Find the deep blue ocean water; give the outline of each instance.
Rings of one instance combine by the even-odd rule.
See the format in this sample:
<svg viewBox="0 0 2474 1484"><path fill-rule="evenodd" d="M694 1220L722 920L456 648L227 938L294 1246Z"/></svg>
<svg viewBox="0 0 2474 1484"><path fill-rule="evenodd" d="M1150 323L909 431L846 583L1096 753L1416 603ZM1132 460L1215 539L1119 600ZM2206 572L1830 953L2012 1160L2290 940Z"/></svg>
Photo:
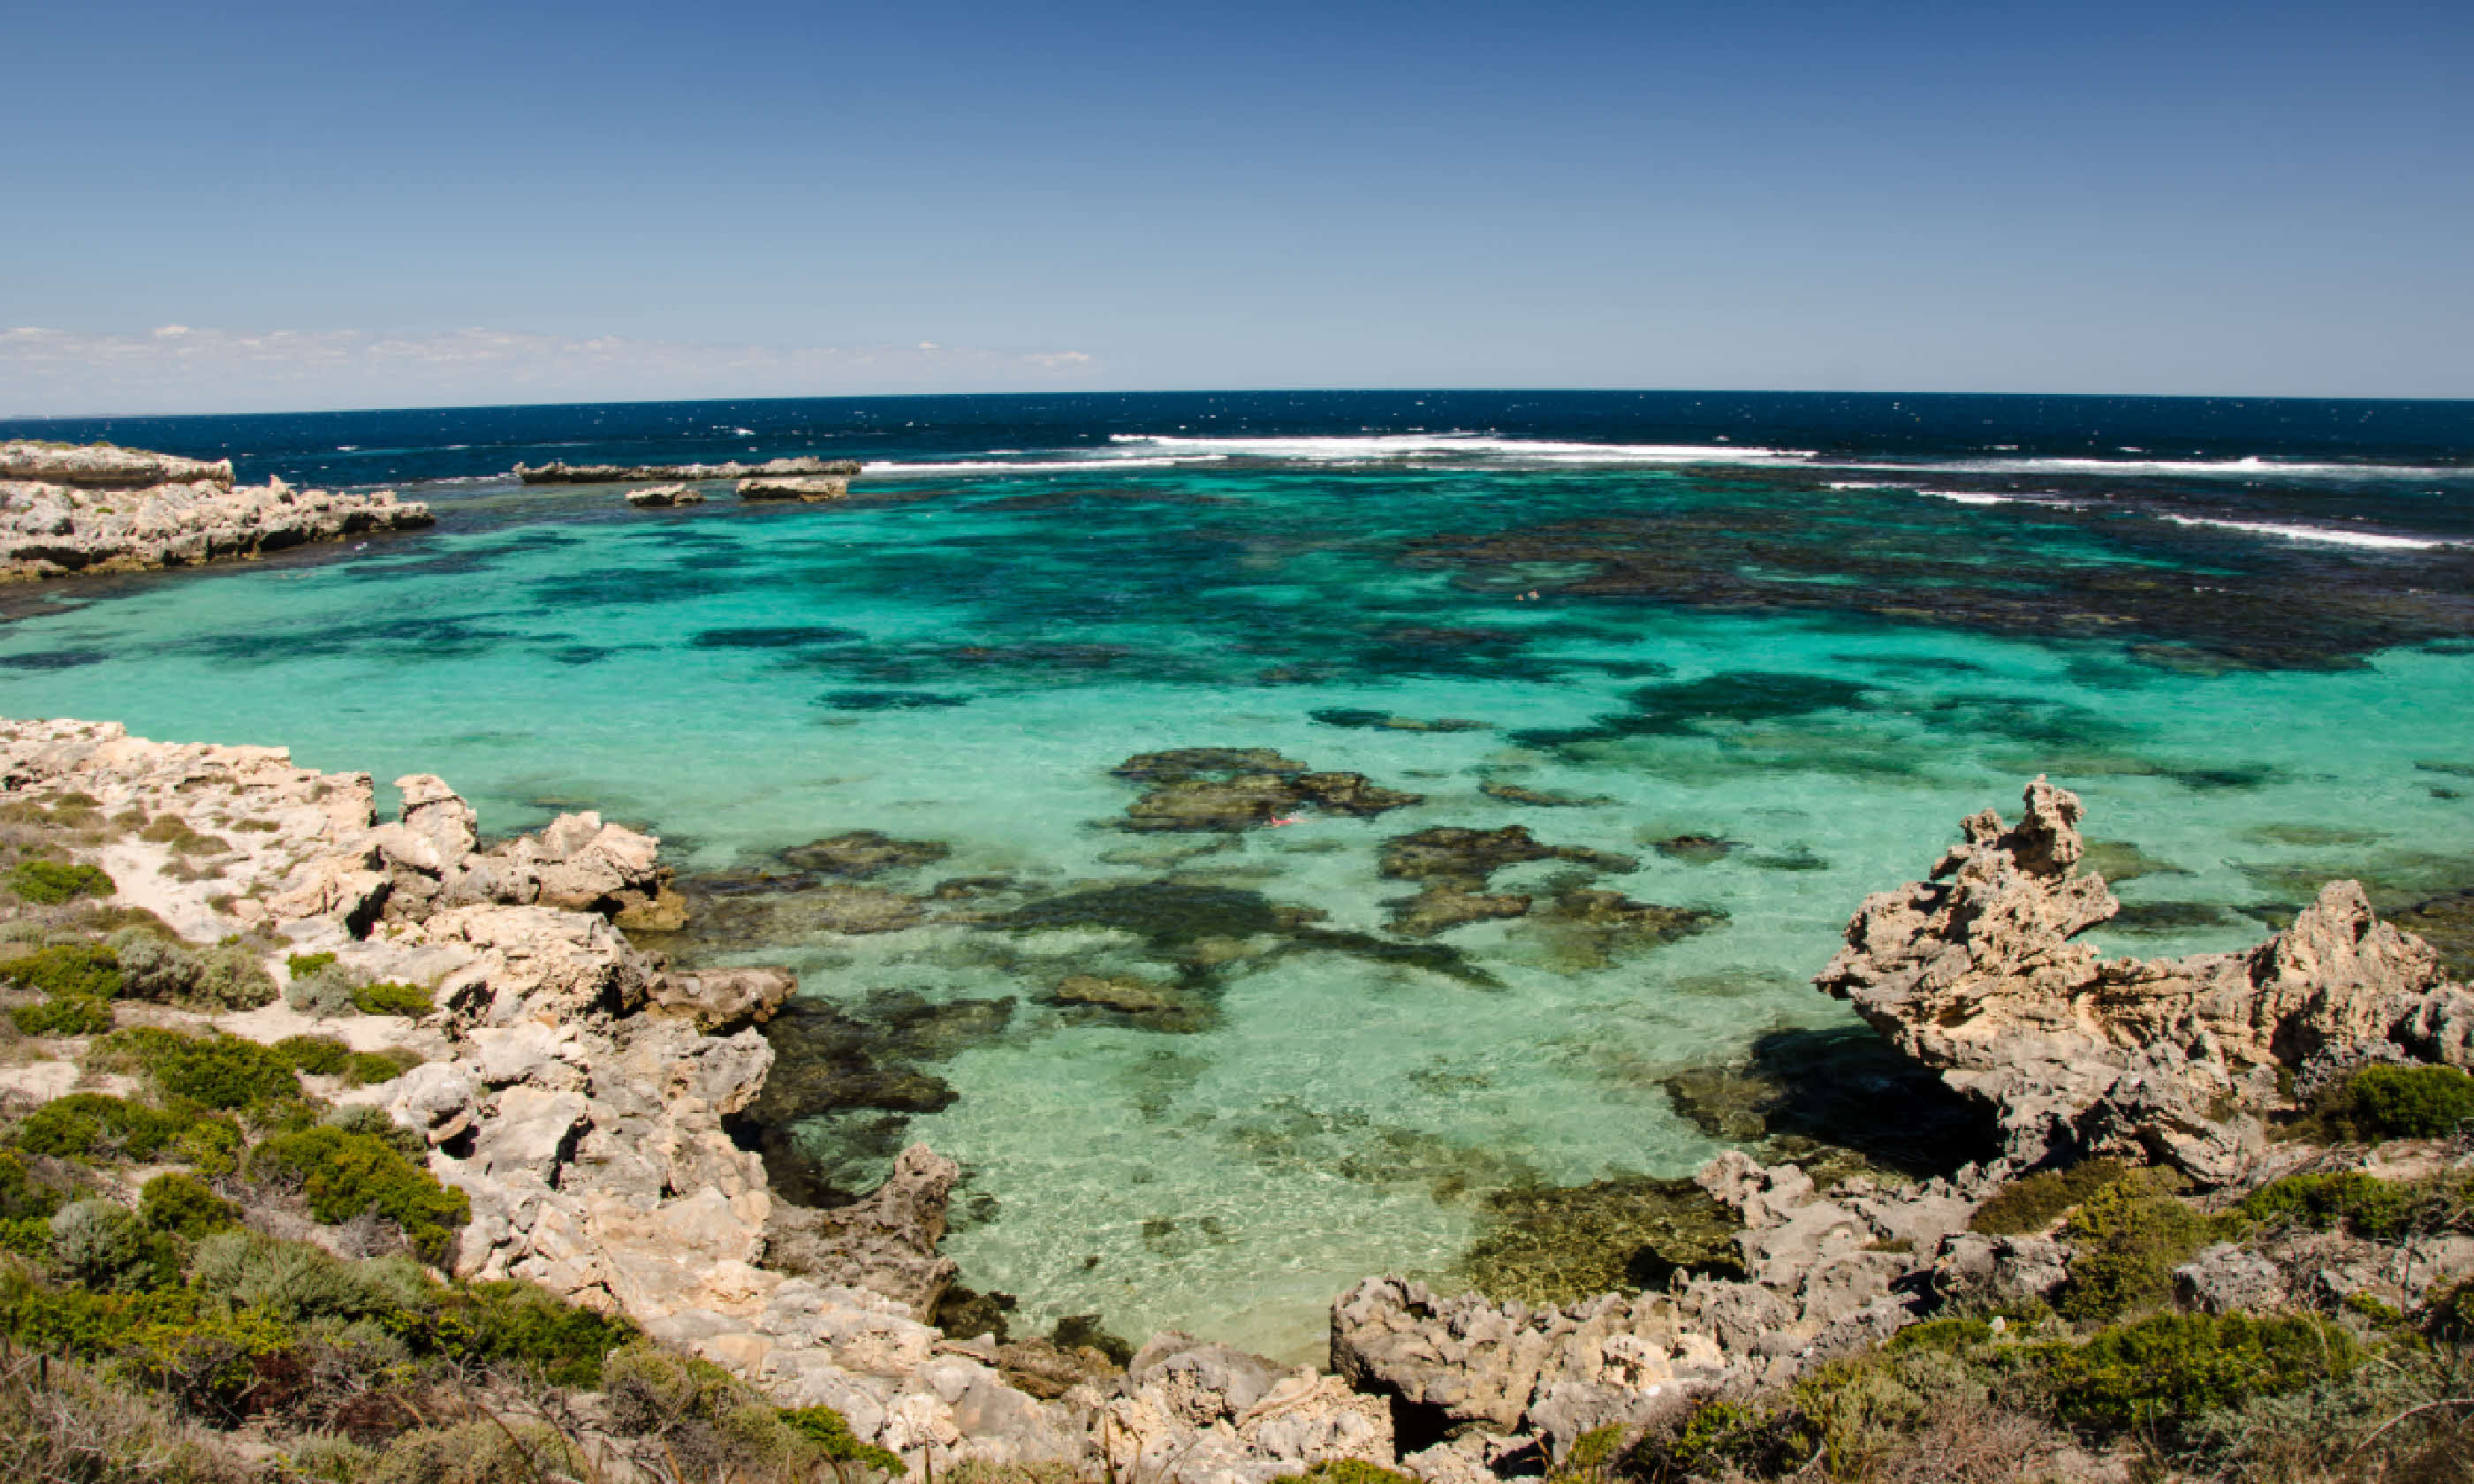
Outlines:
<svg viewBox="0 0 2474 1484"><path fill-rule="evenodd" d="M0 632L0 712L114 718L152 737L281 743L319 768L444 774L501 830L582 805L652 828L715 906L676 954L791 963L910 1090L803 1114L798 1145L837 1185L862 1185L902 1138L925 1137L971 1169L951 1248L973 1284L1020 1294L1027 1322L1095 1310L1129 1334L1171 1323L1293 1355L1312 1352L1327 1298L1364 1272L1451 1273L1492 1187L1686 1170L1720 1145L1675 1111L1662 1082L1778 1029L1848 1023L1809 984L1860 897L1917 875L1967 811L2015 801L2039 771L2081 792L2132 910L2095 935L2110 952L2169 953L2252 942L2327 874L2362 874L2391 906L2474 880L2474 404L1800 395L1403 392L845 399L0 423L0 435L97 439L235 461L243 477L398 491L437 510L437 529L196 572L46 584ZM1237 836L1127 832L1136 787L1109 770L1138 752L1254 746L1425 797L1373 820L1316 812ZM1592 879L1566 861L1514 866L1491 889L1533 895L1533 913L1415 938L1395 931L1380 842L1435 825L1509 826L1640 863ZM631 510L613 487L520 487L514 463L692 462L813 454L867 462L847 504ZM916 926L851 935L826 883L789 874L778 851L862 827L947 846L947 857L869 883L921 902ZM1669 942L1557 921L1550 904L1586 884L1724 919ZM1054 1000L1071 974L1132 976L1176 988L1194 1013L1150 1020Z"/></svg>

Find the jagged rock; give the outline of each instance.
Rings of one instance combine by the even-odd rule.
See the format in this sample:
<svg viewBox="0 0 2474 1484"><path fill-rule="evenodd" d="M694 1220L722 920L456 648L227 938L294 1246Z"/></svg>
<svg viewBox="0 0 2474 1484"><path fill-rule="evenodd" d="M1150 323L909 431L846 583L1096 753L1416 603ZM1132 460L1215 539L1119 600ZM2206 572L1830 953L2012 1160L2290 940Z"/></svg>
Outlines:
<svg viewBox="0 0 2474 1484"><path fill-rule="evenodd" d="M426 505L398 501L391 490L363 494L294 490L278 480L259 487L233 487L230 461L208 463L103 445L66 448L13 441L0 444L0 580L36 579L81 572L141 570L245 556L370 532L412 529L435 523Z"/></svg>
<svg viewBox="0 0 2474 1484"><path fill-rule="evenodd" d="M795 973L780 968L737 968L690 971L672 970L650 992L650 1006L656 1013L687 1017L707 1032L718 1032L767 1021L799 986Z"/></svg>
<svg viewBox="0 0 2474 1484"><path fill-rule="evenodd" d="M1287 1373L1275 1363L1222 1345L1201 1343L1177 1331L1163 1331L1143 1348L1127 1371L1124 1396L1106 1404L1102 1430L1114 1464L1131 1466L1138 1477L1162 1477L1187 1484L1232 1480L1260 1484L1328 1459L1353 1458L1387 1467L1395 1459L1392 1417L1379 1398L1355 1394L1339 1380L1302 1369Z"/></svg>
<svg viewBox="0 0 2474 1484"><path fill-rule="evenodd" d="M570 466L559 460L537 467L518 463L513 471L524 484L592 484L657 481L669 482L697 482L758 476L856 476L861 472L861 465L853 461L829 461L810 457L778 459L760 464L730 462L716 465L643 466Z"/></svg>
<svg viewBox="0 0 2474 1484"><path fill-rule="evenodd" d="M704 502L705 494L695 486L682 482L643 487L628 491L623 494L627 503L638 508L662 508Z"/></svg>
<svg viewBox="0 0 2474 1484"><path fill-rule="evenodd" d="M2109 919L2119 906L2100 877L2074 874L2083 850L2078 798L2039 778L2026 789L2023 820L2010 829L1989 809L1963 822L1964 842L1950 849L1926 881L1869 898L1847 928L1847 943L1815 984L1850 1001L1885 1037L1998 1116L2010 1161L2021 1166L2055 1154L2108 1153L2171 1162L2206 1185L2223 1185L2246 1167L2259 1149L2252 1111L2275 1100L2274 1069L2339 1048L2374 1043L2439 984L2438 961L2427 945L2378 921L2357 882L2331 881L2286 930L2252 950L2171 960L2105 959L2072 937Z"/></svg>
<svg viewBox="0 0 2474 1484"><path fill-rule="evenodd" d="M1952 1301L2001 1304L2049 1300L2067 1279L2068 1246L2044 1236L2000 1236L1962 1231L1944 1237L1932 1268L1935 1292Z"/></svg>
<svg viewBox="0 0 2474 1484"><path fill-rule="evenodd" d="M2444 986L2425 996L2398 1019L2391 1033L2404 1047L2419 1058L2474 1071L2474 992L2452 986Z"/></svg>
<svg viewBox="0 0 2474 1484"><path fill-rule="evenodd" d="M952 1281L958 1266L935 1252L944 1233L948 1193L961 1172L954 1161L934 1154L922 1143L904 1149L885 1183L867 1198L854 1205L828 1210L789 1207L777 1209L767 1229L767 1258L774 1268L880 1294L902 1304L922 1322L933 1315L936 1302Z"/></svg>

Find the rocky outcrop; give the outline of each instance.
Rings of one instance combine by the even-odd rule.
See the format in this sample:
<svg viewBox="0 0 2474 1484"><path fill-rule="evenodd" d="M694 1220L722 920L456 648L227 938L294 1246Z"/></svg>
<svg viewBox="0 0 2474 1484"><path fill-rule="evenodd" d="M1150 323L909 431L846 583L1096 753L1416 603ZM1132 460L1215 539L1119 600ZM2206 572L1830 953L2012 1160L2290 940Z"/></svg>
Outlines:
<svg viewBox="0 0 2474 1484"><path fill-rule="evenodd" d="M257 487L234 486L230 462L208 463L103 445L79 447L29 443L0 443L0 580L28 580L80 573L144 570L255 556L308 542L424 527L435 523L426 504L399 501L391 491L352 493L295 490L278 479Z"/></svg>
<svg viewBox="0 0 2474 1484"><path fill-rule="evenodd" d="M805 457L777 459L759 464L735 462L660 466L570 466L559 461L537 467L518 464L512 472L524 484L594 484L645 482L677 483L714 481L750 477L855 476L862 470L860 463Z"/></svg>
<svg viewBox="0 0 2474 1484"><path fill-rule="evenodd" d="M1390 924L1395 931L1423 938L1476 920L1523 917L1534 899L1527 894L1490 894L1487 889L1492 874L1510 866L1539 860L1561 860L1599 872L1629 873L1638 869L1636 858L1581 847L1551 846L1536 841L1525 826L1513 826L1491 831L1459 826L1438 826L1385 841L1378 868L1383 877L1421 882L1419 894L1395 903ZM1613 893L1570 894L1576 914L1605 914L1622 907L1656 914L1668 910L1627 901Z"/></svg>
<svg viewBox="0 0 2474 1484"><path fill-rule="evenodd" d="M642 508L664 508L687 504L703 503L705 496L701 490L691 484L672 483L640 488L626 491L624 497L629 505Z"/></svg>
<svg viewBox="0 0 2474 1484"><path fill-rule="evenodd" d="M763 475L740 479L736 486L739 497L745 501L799 501L812 503L845 499L848 495L850 482L846 477Z"/></svg>
<svg viewBox="0 0 2474 1484"><path fill-rule="evenodd" d="M2255 1160L2261 1144L2260 1112L2280 1105L2277 1069L2369 1055L2390 1042L2464 1053L2467 996L2443 984L2437 954L2418 939L2378 921L2358 882L2331 881L2287 929L2249 950L2157 960L2107 959L2074 939L2120 909L2100 875L2081 873L2080 800L2040 778L2027 787L2022 820L2008 826L1991 810L1971 817L1927 880L1868 898L1848 926L1845 945L1815 982L1998 1119L2009 1162L2024 1166L2054 1156L2101 1153L2171 1163L2207 1185L2232 1182Z"/></svg>

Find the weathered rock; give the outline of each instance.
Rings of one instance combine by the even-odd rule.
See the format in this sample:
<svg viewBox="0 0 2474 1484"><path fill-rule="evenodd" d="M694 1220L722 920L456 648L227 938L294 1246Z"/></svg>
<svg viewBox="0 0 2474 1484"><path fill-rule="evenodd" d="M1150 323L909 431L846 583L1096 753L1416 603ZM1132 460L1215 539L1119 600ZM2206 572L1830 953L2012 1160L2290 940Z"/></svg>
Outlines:
<svg viewBox="0 0 2474 1484"><path fill-rule="evenodd" d="M785 458L755 464L734 462L667 466L570 466L557 461L539 467L518 464L513 471L524 484L589 484L643 482L696 482L760 476L792 477L805 476L855 476L861 472L861 465L852 461L836 461L808 458Z"/></svg>
<svg viewBox="0 0 2474 1484"><path fill-rule="evenodd" d="M798 988L796 974L779 968L739 968L670 971L650 993L650 1008L659 1013L686 1017L710 1033L764 1023Z"/></svg>
<svg viewBox="0 0 2474 1484"><path fill-rule="evenodd" d="M1528 913L1533 898L1517 894L1487 895L1468 892L1450 884L1437 882L1411 898L1401 900L1387 923L1394 931L1415 937L1429 937L1450 928L1484 920L1518 918Z"/></svg>
<svg viewBox="0 0 2474 1484"><path fill-rule="evenodd" d="M159 485L200 483L230 487L234 479L230 460L202 461L101 443L80 445L26 441L0 442L0 480L39 482L84 489L137 490Z"/></svg>
<svg viewBox="0 0 2474 1484"><path fill-rule="evenodd" d="M1946 1235L1934 1259L1932 1280L1936 1292L1945 1299L1967 1303L2012 1304L2050 1299L2067 1279L2068 1247L2052 1238L2040 1236L2002 1236L1962 1232Z"/></svg>
<svg viewBox="0 0 2474 1484"><path fill-rule="evenodd" d="M1505 802L1539 807L1584 807L1604 805L1615 802L1606 796L1582 796L1555 791L1532 789L1523 785L1501 781L1488 781L1480 785L1480 794Z"/></svg>
<svg viewBox="0 0 2474 1484"><path fill-rule="evenodd" d="M143 570L258 555L308 542L424 527L435 523L426 504L399 501L390 490L364 494L294 490L277 480L260 487L232 487L229 464L217 464L206 475L138 488L94 488L37 480L0 478L0 580L29 580L81 573ZM135 477L133 463L122 473L88 471L94 479ZM190 462L112 449L136 461Z"/></svg>
<svg viewBox="0 0 2474 1484"><path fill-rule="evenodd" d="M2207 1185L2234 1180L2260 1148L2254 1110L2276 1100L2274 1068L2383 1039L2391 1026L2417 1014L2441 978L2436 955L2418 940L2378 922L2358 883L2330 882L2289 928L2252 950L2171 960L2103 959L2074 936L2107 920L2119 906L2099 876L2078 874L2080 801L2039 778L2027 788L2023 821L2008 829L1991 810L1972 817L1928 880L1869 898L1847 928L1847 944L1815 983L1855 1005L1886 1038L1996 1113L2012 1161L2028 1164L2056 1152L2098 1152L2171 1162Z"/></svg>
<svg viewBox="0 0 2474 1484"><path fill-rule="evenodd" d="M774 1268L884 1295L905 1305L915 1319L927 1320L957 1271L957 1263L936 1254L945 1230L947 1198L961 1170L956 1163L916 1143L904 1150L885 1183L862 1202L829 1210L784 1207L776 1210L766 1232L768 1264Z"/></svg>
<svg viewBox="0 0 2474 1484"><path fill-rule="evenodd" d="M2282 1307L2288 1299L2286 1276L2274 1261L2231 1243L2219 1243L2205 1250L2190 1262L2174 1269L2175 1295L2183 1304L2215 1314L2241 1312L2264 1313Z"/></svg>
<svg viewBox="0 0 2474 1484"><path fill-rule="evenodd" d="M848 496L849 481L846 477L768 475L740 478L736 487L740 498L746 501L771 501L793 500L811 503L844 499Z"/></svg>
<svg viewBox="0 0 2474 1484"><path fill-rule="evenodd" d="M704 492L696 486L683 482L644 487L627 491L624 497L629 505L642 508L662 508L704 502Z"/></svg>

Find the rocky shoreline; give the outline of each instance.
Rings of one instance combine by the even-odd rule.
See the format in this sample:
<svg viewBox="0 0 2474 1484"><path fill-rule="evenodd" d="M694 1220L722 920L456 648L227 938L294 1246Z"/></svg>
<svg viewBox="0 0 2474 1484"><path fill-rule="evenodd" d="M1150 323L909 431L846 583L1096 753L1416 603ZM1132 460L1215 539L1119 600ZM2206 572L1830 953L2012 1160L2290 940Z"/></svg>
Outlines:
<svg viewBox="0 0 2474 1484"><path fill-rule="evenodd" d="M359 494L295 489L276 478L261 486L235 486L230 461L205 462L103 444L70 445L18 441L0 443L0 581L36 580L71 574L148 570L255 556L308 542L427 527L435 521L426 504L398 500L391 490Z"/></svg>
<svg viewBox="0 0 2474 1484"><path fill-rule="evenodd" d="M785 1201L738 1120L762 1095L776 1054L762 1031L798 989L785 969L681 970L628 941L629 929L676 930L686 911L650 837L581 813L485 849L470 807L437 778L403 778L399 818L379 822L370 777L298 769L281 749L147 743L110 723L0 722L0 805L67 826L66 853L104 872L112 898L193 944L242 945L267 967L417 991L427 1011L351 1021L353 1049L419 1064L333 1101L379 1109L466 1207L441 1266L461 1281L522 1280L581 1307L618 1314L786 1408L832 1407L858 1439L929 1472L968 1466L1198 1484L1257 1484L1346 1459L1443 1484L1478 1484L1689 1439L1725 1406L1758 1419L1923 1332L1994 1345L2006 1315L2056 1353L2089 1352L2111 1331L2050 1328L2129 1313L2085 1302L2110 1240L2082 1211L2106 1200L2205 1226L2305 1177L2419 1180L2467 1153L2462 1132L2366 1143L2310 1128L2369 1067L2455 1077L2474 1060L2474 993L2447 981L2428 945L2376 919L2353 883L2333 881L2289 928L2248 952L2162 961L2104 960L2071 940L2114 910L2101 878L2080 873L2079 800L2037 779L2017 826L1978 814L1927 879L1867 899L1818 986L1851 1001L1899 1052L1986 1111L1998 1154L1917 1182L1721 1155L1692 1181L1724 1240L1687 1252L1643 1244L1642 1286L1538 1306L1370 1277L1333 1304L1329 1375L1168 1331L1128 1355L1070 1333L1016 1341L960 1317L955 1265L936 1252L958 1166L914 1145L874 1193L832 1209ZM2442 1315L2474 1273L2474 1216L2461 1229L2295 1228L2172 1250L2164 1301L2178 1313L2328 1316L2326 1324ZM1179 755L1130 814L1145 829L1203 829L1328 796L1373 813L1399 802L1357 778ZM1404 836L1385 869L1467 910L1499 861L1573 853L1509 830ZM2050 1428L2025 1443L2006 1476L2121 1477L2124 1461ZM78 1087L86 1041L56 1034L0 1082L22 1107ZM271 1043L313 1022L295 1006L197 1017L195 1025ZM1995 1218L2095 1170L2106 1179L2032 1222Z"/></svg>

